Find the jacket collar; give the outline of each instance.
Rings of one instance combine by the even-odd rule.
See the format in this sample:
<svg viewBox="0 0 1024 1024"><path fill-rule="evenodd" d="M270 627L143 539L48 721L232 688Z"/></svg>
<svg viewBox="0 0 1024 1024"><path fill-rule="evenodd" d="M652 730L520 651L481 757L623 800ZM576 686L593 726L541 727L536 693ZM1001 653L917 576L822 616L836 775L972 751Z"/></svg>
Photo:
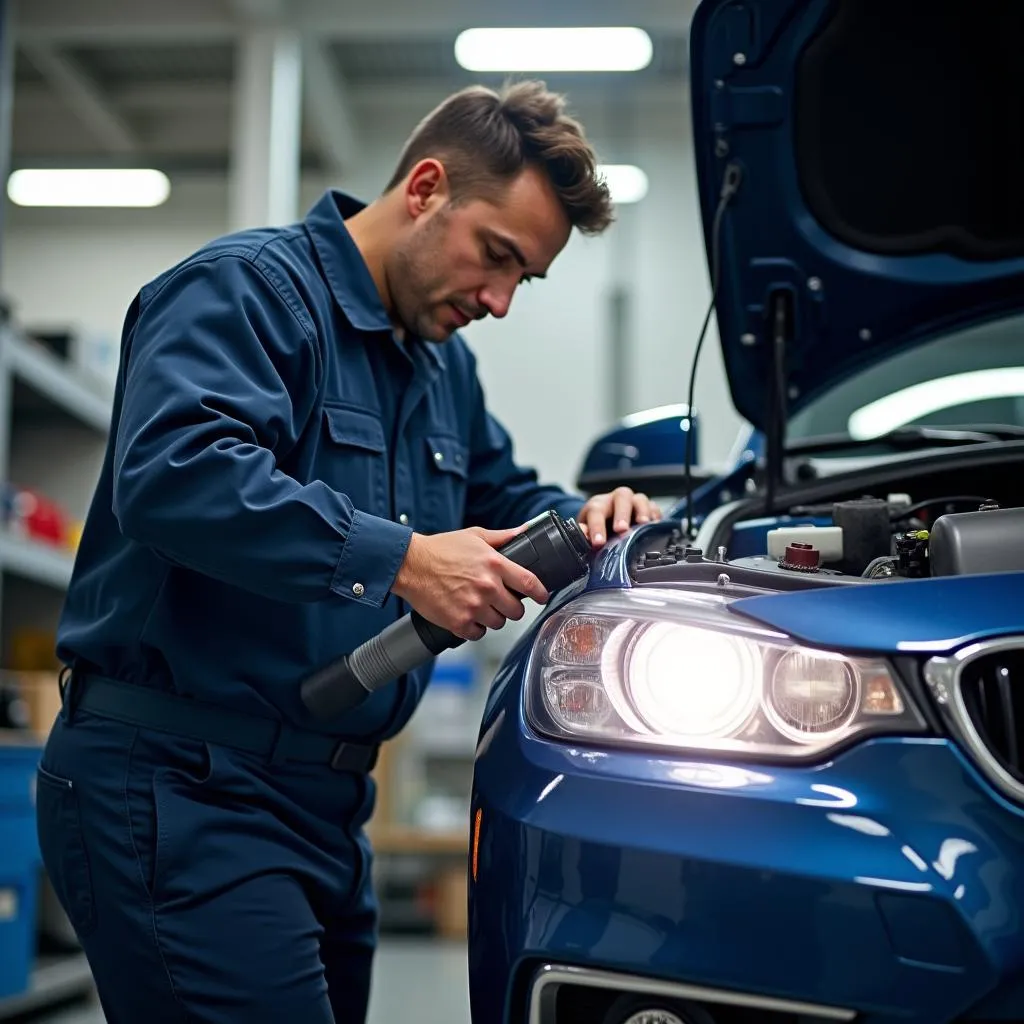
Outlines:
<svg viewBox="0 0 1024 1024"><path fill-rule="evenodd" d="M359 331L393 333L393 326L384 307L375 283L361 253L345 224L345 220L365 208L366 204L339 190L332 189L325 192L307 214L304 223L319 257L325 278L336 301L353 327ZM436 365L443 367L445 362L436 343L421 342L419 346Z"/></svg>

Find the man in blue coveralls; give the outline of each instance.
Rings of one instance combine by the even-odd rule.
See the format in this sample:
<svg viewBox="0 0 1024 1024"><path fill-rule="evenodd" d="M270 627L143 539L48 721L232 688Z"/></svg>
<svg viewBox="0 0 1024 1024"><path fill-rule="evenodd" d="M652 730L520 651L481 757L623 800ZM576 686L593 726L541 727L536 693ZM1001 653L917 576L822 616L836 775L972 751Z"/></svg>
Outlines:
<svg viewBox="0 0 1024 1024"><path fill-rule="evenodd" d="M445 100L415 130L383 195L367 206L332 190L295 226L247 231L214 241L143 287L127 311L109 447L85 529L59 632L64 698L37 777L38 826L45 867L85 949L110 1024L181 1022L362 1022L366 1016L377 916L364 826L372 811L377 747L406 724L429 680L429 665L382 688L355 710L327 723L312 720L299 699L299 682L311 671L362 643L411 609L469 640L525 614L520 594L541 602L548 597L535 576L496 553L517 527L548 508L579 519L596 547L613 531L659 516L646 497L624 489L583 502L515 465L510 438L487 410L471 351L454 333L476 318L506 315L518 284L544 274L575 228L594 235L611 222L610 197L581 128L541 83L519 83L500 94L474 87Z"/></svg>

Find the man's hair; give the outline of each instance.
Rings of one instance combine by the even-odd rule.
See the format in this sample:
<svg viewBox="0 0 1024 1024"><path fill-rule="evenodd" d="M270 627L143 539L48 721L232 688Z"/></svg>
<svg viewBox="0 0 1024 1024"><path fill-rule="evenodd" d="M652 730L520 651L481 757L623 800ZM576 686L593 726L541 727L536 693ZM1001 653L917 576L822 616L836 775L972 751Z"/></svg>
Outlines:
<svg viewBox="0 0 1024 1024"><path fill-rule="evenodd" d="M487 197L497 192L529 165L536 166L547 175L571 224L585 234L596 235L605 230L614 218L608 185L597 173L597 159L580 123L566 113L565 98L548 90L543 82L524 81L506 85L499 93L482 86L471 86L450 96L423 119L407 141L386 192L396 187L420 159L435 158L444 163L453 202L472 197Z"/></svg>

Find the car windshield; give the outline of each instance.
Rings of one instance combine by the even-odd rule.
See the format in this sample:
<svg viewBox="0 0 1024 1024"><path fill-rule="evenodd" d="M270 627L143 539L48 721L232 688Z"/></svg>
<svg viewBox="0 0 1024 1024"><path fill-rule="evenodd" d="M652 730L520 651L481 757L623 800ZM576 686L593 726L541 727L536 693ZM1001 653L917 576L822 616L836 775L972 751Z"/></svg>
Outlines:
<svg viewBox="0 0 1024 1024"><path fill-rule="evenodd" d="M1014 316L945 335L868 368L832 389L792 417L787 427L787 445L824 435L844 435L863 442L908 427L958 428L1011 427L1024 428L1024 316Z"/></svg>

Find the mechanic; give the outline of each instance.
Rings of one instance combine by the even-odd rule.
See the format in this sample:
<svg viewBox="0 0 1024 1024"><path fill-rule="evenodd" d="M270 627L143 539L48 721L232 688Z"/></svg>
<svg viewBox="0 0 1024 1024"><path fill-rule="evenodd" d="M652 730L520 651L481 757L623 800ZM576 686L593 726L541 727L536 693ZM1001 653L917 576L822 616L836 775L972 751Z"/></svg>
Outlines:
<svg viewBox="0 0 1024 1024"><path fill-rule="evenodd" d="M311 719L298 696L305 675L360 644L411 609L469 640L525 614L521 598L547 599L537 578L494 551L530 518L549 508L579 519L593 544L660 513L646 497L624 489L582 501L516 465L509 435L487 411L473 356L455 332L476 318L505 316L519 283L543 276L575 228L596 235L612 221L611 199L581 127L542 83L519 83L499 93L474 87L448 98L416 127L383 194L367 206L332 189L294 226L244 231L213 241L142 288L127 312L109 445L85 528L58 634L63 699L37 778L38 827L45 868L86 952L109 1024L181 1022L357 1022L365 1020L378 922L365 826L374 805L373 767L379 746L407 723L429 679L429 665L382 688L356 710L324 725Z"/></svg>

